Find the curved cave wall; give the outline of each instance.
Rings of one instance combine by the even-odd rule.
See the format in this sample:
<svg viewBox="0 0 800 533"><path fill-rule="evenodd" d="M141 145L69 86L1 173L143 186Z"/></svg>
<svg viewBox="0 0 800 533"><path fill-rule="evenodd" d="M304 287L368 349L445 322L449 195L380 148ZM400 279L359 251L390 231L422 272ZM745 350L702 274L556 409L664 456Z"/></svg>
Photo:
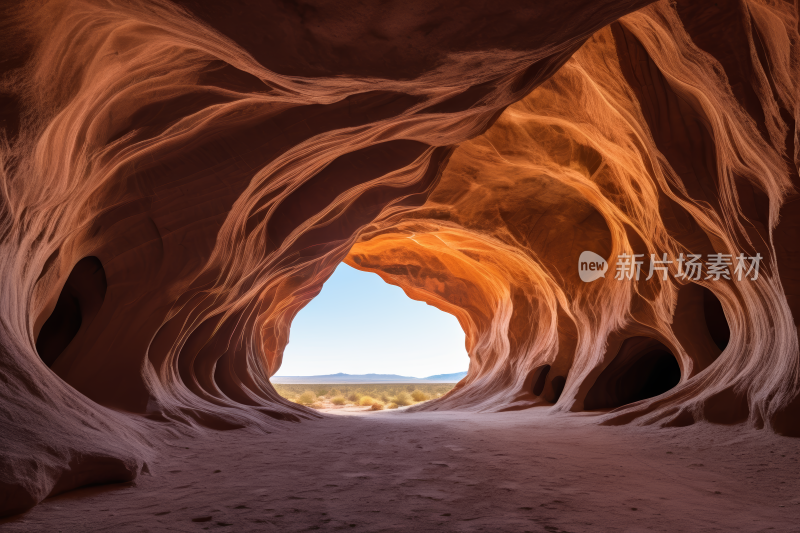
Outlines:
<svg viewBox="0 0 800 533"><path fill-rule="evenodd" d="M321 2L309 13L278 2L246 2L236 14L206 2L53 0L2 8L0 82L0 371L0 403L7 421L0 439L0 515L22 511L48 495L85 484L134 478L153 453L153 438L167 427L197 431L270 427L317 416L278 397L268 380L280 366L293 318L342 261L373 273L460 320L471 360L469 374L449 395L417 409L513 410L545 406L558 413L614 408L599 418L605 424L745 423L792 436L800 433L797 266L798 197L800 40L796 5L759 0L714 3L570 0L557 6L508 1L439 3L433 11L398 2L403 17L378 17L370 5ZM763 257L758 279L681 280L673 262L666 277L615 280L616 258L624 253L659 257L714 253ZM608 260L606 277L584 284L578 275L578 256L588 249ZM632 349L632 339L645 339L658 349Z"/></svg>
<svg viewBox="0 0 800 533"><path fill-rule="evenodd" d="M782 35L797 45L795 14L779 23L781 9L750 4L736 15L750 21L737 46L763 59L747 67L771 80L769 87L752 81L747 102L740 92L744 79L725 53L715 48L712 36L722 28L709 20L710 12L680 3L671 7L659 3L629 15L593 35L555 75L521 101L512 105L483 136L459 144L428 202L417 210L380 218L363 232L346 260L352 266L376 272L408 293L457 316L466 332L471 365L468 377L446 398L418 409L509 410L555 403L555 409L565 412L633 405L609 414L602 422L683 425L701 420L725 423L747 422L791 434L796 406L797 338L793 266L781 266L795 226L791 204L797 184L796 122L791 117L796 105L796 74L780 73L763 44ZM647 337L662 344L680 368L680 381L669 358L671 392L652 401L634 395L598 403L592 388L627 337ZM639 280L615 281L616 259L622 253L677 257L718 253L775 258L762 263L758 279L679 279L674 261L665 280L659 275ZM610 261L607 275L591 283L583 283L577 274L578 258L587 249ZM551 368L533 391L532 376L543 364ZM769 116L781 133L759 124Z"/></svg>

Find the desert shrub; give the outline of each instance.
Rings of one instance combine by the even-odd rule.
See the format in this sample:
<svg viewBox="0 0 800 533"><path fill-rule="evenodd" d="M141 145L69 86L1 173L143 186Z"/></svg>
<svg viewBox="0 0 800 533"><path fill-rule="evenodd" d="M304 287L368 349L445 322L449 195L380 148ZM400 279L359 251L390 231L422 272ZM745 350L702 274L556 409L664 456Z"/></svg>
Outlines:
<svg viewBox="0 0 800 533"><path fill-rule="evenodd" d="M375 403L377 403L375 399L369 396L363 396L358 400L359 405L364 406L370 406Z"/></svg>
<svg viewBox="0 0 800 533"><path fill-rule="evenodd" d="M430 399L430 396L424 392L418 389L417 389L412 392L411 391L411 396L414 401L419 402L425 401Z"/></svg>
<svg viewBox="0 0 800 533"><path fill-rule="evenodd" d="M399 406L395 403L392 402L385 406L389 409L397 409L398 407Z"/></svg>
<svg viewBox="0 0 800 533"><path fill-rule="evenodd" d="M360 399L363 395L357 392L353 392L351 393L350 393L347 399L352 402L358 403Z"/></svg>
<svg viewBox="0 0 800 533"><path fill-rule="evenodd" d="M411 396L405 391L400 391L391 401L399 406L404 406L411 405L413 402Z"/></svg>
<svg viewBox="0 0 800 533"><path fill-rule="evenodd" d="M376 402L372 404L371 410L375 411L384 409L384 404L381 402L376 401Z"/></svg>
<svg viewBox="0 0 800 533"><path fill-rule="evenodd" d="M306 391L299 395L295 401L298 403L305 405L309 405L315 402L317 397L313 391Z"/></svg>
<svg viewBox="0 0 800 533"><path fill-rule="evenodd" d="M343 396L339 395L335 396L331 399L331 403L335 405L343 405L346 403L346 399Z"/></svg>
<svg viewBox="0 0 800 533"><path fill-rule="evenodd" d="M325 407L325 406L323 403L319 402L315 402L309 406L315 409L321 409Z"/></svg>
<svg viewBox="0 0 800 533"><path fill-rule="evenodd" d="M344 398L353 397L350 403L357 403L362 396L369 396L386 404L393 402L394 398L401 392L412 393L417 390L429 395L431 398L440 397L452 390L455 384L430 384L420 383L416 384L388 383L385 384L274 384L276 390L285 398L299 403L297 397L309 391L318 396L322 393L329 398L340 396Z"/></svg>

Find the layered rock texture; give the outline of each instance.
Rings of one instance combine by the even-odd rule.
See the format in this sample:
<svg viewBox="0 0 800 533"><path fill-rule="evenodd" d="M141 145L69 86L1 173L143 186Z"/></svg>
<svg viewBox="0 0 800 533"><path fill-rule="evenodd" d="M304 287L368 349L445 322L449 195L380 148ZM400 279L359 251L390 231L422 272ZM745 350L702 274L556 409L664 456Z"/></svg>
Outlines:
<svg viewBox="0 0 800 533"><path fill-rule="evenodd" d="M547 405L554 414L603 409L602 423L679 426L701 421L746 424L788 435L800 435L800 358L798 351L800 216L797 206L800 159L800 41L797 4L780 0L698 1L571 0L564 2L386 2L235 3L77 0L34 2L2 7L0 82L0 414L0 515L24 511L46 496L90 483L131 479L146 468L161 435L249 427L263 429L315 417L312 412L279 399L268 379L280 366L294 315L315 296L341 260L402 287L408 295L456 315L464 329L471 360L469 374L450 395L418 409L512 410ZM676 259L682 254L762 256L758 279L679 279ZM620 254L667 255L669 271L635 279L613 279ZM578 275L578 257L587 249L609 260L607 277L585 284Z"/></svg>

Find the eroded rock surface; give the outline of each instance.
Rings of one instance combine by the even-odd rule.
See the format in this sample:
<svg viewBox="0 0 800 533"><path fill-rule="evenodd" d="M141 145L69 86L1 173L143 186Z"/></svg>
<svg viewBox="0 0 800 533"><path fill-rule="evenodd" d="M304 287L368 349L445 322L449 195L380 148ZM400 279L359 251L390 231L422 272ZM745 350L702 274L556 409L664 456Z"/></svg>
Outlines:
<svg viewBox="0 0 800 533"><path fill-rule="evenodd" d="M723 423L745 422L791 435L798 435L797 278L792 250L797 250L797 183L798 41L796 13L782 4L738 3L722 16L715 6L653 4L597 32L557 73L523 100L511 106L485 134L458 146L432 195L422 208L382 217L363 232L346 261L352 266L380 274L387 282L402 286L410 297L425 301L457 316L466 333L471 362L469 376L443 400L418 407L422 409L458 408L504 410L555 404L555 410L616 409L604 418L607 424L637 423L682 426L701 420ZM732 279L679 279L678 257L730 254ZM606 276L588 284L578 274L579 256L588 249L609 260ZM643 254L640 281L615 279L620 254ZM739 255L762 257L758 279L734 273ZM732 20L746 29L726 36L724 46L715 38ZM669 272L649 271L651 253L661 261L667 253Z"/></svg>
<svg viewBox="0 0 800 533"><path fill-rule="evenodd" d="M268 380L279 368L293 318L343 260L404 288L408 294L456 315L466 332L470 374L450 396L423 408L509 410L548 404L561 411L616 407L605 423L690 424L697 420L749 424L792 435L800 433L798 387L797 208L800 53L797 8L789 3L755 0L728 5L634 1L504 2L389 2L377 10L368 4L243 2L235 9L203 2L70 0L3 6L0 96L0 379L1 412L0 515L23 511L47 496L86 484L131 479L145 468L159 434L250 427L263 429L316 416L276 395ZM666 280L615 281L613 259L606 278L584 285L577 275L578 254L585 249L612 259L621 253L762 255L759 280L676 282L672 271ZM653 368L679 368L678 384L654 398L617 406L674 384L668 380L649 386Z"/></svg>

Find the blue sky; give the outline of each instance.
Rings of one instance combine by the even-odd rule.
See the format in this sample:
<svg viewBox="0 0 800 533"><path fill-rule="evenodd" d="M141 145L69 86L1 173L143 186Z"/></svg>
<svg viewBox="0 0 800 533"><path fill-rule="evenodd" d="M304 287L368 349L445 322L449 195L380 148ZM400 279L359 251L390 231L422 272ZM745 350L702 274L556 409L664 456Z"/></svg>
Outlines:
<svg viewBox="0 0 800 533"><path fill-rule="evenodd" d="M419 377L467 370L469 362L464 346L465 336L455 317L426 304L408 298L400 288L383 282L376 274L359 271L342 263L324 286L320 294L299 312L291 326L290 341L284 353L283 363L276 376L324 375L341 372L352 374L380 373Z"/></svg>

